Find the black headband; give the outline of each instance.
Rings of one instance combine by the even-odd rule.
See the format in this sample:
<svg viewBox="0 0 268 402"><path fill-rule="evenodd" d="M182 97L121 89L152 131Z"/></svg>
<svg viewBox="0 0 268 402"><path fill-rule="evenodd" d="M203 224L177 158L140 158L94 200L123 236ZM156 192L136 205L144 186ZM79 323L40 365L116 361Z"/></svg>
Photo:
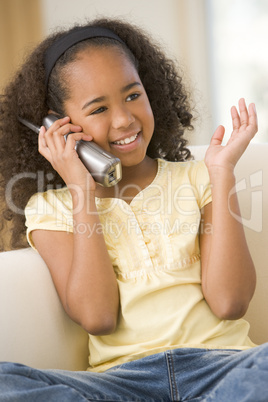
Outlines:
<svg viewBox="0 0 268 402"><path fill-rule="evenodd" d="M75 28L70 31L65 35L54 42L47 50L45 56L45 84L47 88L47 86L50 74L57 61L64 52L71 47L76 44L84 40L92 38L100 37L104 37L114 39L124 44L124 43L114 32L109 29L100 27L89 26L87 27L81 27Z"/></svg>

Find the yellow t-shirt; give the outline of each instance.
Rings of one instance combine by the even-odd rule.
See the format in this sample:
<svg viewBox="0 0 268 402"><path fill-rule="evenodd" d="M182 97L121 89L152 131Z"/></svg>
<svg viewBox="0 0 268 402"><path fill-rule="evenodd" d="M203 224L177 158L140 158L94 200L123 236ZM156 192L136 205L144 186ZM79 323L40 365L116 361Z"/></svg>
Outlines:
<svg viewBox="0 0 268 402"><path fill-rule="evenodd" d="M120 295L121 309L117 329L113 334L104 336L89 336L89 370L100 372L120 364L169 349L185 347L243 349L255 346L248 337L249 324L243 319L232 321L218 319L212 312L205 300L201 290L200 256L198 233L200 222L200 210L211 201L211 192L207 170L204 162L169 162L158 159L158 173L150 185L134 197L130 204L118 198L95 198L108 250L117 278ZM70 232L92 230L81 224L77 225L73 220L71 195L65 187L59 190L50 190L45 193L38 193L31 198L26 208L26 220L28 241L34 247L30 232L35 229L61 230Z"/></svg>

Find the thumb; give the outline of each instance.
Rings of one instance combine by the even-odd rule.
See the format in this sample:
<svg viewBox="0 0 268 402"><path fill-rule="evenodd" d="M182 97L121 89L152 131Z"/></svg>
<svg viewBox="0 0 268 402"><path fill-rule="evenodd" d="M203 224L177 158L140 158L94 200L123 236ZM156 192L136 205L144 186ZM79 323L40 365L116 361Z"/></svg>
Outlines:
<svg viewBox="0 0 268 402"><path fill-rule="evenodd" d="M210 142L211 145L221 145L224 136L225 130L225 128L221 125L219 126L218 126L213 135Z"/></svg>

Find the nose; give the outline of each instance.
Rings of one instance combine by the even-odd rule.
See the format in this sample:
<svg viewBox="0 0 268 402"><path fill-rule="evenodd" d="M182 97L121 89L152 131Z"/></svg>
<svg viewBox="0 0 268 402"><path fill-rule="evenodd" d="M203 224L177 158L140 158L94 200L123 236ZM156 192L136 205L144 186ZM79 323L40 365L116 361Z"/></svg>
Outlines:
<svg viewBox="0 0 268 402"><path fill-rule="evenodd" d="M135 118L131 112L126 105L120 105L114 109L112 119L112 125L114 129L121 129L128 128L135 120Z"/></svg>

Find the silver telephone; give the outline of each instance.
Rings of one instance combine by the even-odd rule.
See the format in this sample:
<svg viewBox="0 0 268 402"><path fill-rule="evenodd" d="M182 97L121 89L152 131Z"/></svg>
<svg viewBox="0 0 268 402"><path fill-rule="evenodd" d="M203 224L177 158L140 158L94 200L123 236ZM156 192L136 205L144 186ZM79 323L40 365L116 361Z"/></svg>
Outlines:
<svg viewBox="0 0 268 402"><path fill-rule="evenodd" d="M105 187L111 187L117 184L121 180L122 176L122 171L120 159L116 157L110 153L104 150L95 143L91 141L85 141L81 140L76 142L76 150L82 162L88 170L96 182L100 184ZM48 114L43 120L43 125L48 129L58 118L53 114ZM23 124L34 131L39 134L40 128L34 124L18 116L18 120Z"/></svg>

